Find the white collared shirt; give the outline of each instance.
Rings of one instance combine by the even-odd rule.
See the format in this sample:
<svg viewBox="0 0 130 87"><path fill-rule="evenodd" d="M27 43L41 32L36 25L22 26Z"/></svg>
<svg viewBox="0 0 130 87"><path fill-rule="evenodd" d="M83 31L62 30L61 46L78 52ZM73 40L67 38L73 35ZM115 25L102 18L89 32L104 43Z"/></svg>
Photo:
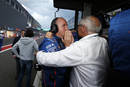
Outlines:
<svg viewBox="0 0 130 87"><path fill-rule="evenodd" d="M69 66L73 66L73 70L71 72L70 83L70 87L102 87L104 83L105 79L104 81L106 75L106 71L109 65L108 52L108 48L107 41L103 38L98 36L98 34L92 34L84 37L80 40L70 45L70 46L63 50L56 52L49 53L45 53L41 52L41 51L37 53L37 62L38 60L39 64L42 64L46 66L63 67Z"/></svg>

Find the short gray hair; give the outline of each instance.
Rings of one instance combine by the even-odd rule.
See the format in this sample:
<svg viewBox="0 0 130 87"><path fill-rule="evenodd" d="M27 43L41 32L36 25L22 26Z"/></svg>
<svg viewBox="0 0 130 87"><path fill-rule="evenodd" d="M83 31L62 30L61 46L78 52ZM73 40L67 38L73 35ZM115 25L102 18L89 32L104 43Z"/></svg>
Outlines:
<svg viewBox="0 0 130 87"><path fill-rule="evenodd" d="M89 33L90 32L99 33L101 29L102 26L99 20L99 26L96 25L95 21L94 21L90 18L95 16L89 16L84 18L80 21L80 25L84 25L87 29Z"/></svg>

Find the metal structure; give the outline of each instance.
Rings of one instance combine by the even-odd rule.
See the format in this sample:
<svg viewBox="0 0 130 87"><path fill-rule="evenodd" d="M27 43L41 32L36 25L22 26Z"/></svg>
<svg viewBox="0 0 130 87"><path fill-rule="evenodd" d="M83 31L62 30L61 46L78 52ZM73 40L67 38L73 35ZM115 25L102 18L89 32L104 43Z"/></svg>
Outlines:
<svg viewBox="0 0 130 87"><path fill-rule="evenodd" d="M41 25L33 18L21 4L16 0L0 0L0 27L6 27L4 26L14 29L18 28L19 29L23 29L28 26L30 27L37 28L37 27L41 27Z"/></svg>
<svg viewBox="0 0 130 87"><path fill-rule="evenodd" d="M86 2L87 5L91 5L92 11L92 12L97 13L101 11L104 12L108 12L113 10L119 8L125 9L130 7L130 0L53 0L54 2L54 7L59 8L65 9L76 10L84 10L84 6Z"/></svg>
<svg viewBox="0 0 130 87"><path fill-rule="evenodd" d="M113 1L109 0L53 0L54 2L54 6L55 8L64 9L75 10L75 20L74 29L77 29L77 25L79 20L78 19L78 11L81 11L82 13L82 17L92 15L103 17L101 18L104 19L106 18L103 18L104 14L107 14L105 13L110 12L116 9L121 8L122 10L130 8L130 0L111 0Z"/></svg>

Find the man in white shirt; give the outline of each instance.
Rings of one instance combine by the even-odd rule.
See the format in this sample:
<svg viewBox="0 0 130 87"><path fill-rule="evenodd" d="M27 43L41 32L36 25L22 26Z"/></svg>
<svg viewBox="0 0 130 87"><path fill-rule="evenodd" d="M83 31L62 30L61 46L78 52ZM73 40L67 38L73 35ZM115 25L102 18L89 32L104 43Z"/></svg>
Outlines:
<svg viewBox="0 0 130 87"><path fill-rule="evenodd" d="M101 24L99 20L95 17L94 16L90 16L81 20L78 29L78 33L80 37L83 37L80 40L74 43L69 46L67 41L64 40L64 44L66 44L67 48L63 50L57 52L47 53L41 52L43 51L38 52L36 56L39 63L40 64L42 64L46 66L61 67L73 66L73 70L71 72L70 83L70 87L102 87L104 86L106 74L109 66L108 51L108 46L107 41L103 38L98 36L98 32L99 32L101 28Z"/></svg>

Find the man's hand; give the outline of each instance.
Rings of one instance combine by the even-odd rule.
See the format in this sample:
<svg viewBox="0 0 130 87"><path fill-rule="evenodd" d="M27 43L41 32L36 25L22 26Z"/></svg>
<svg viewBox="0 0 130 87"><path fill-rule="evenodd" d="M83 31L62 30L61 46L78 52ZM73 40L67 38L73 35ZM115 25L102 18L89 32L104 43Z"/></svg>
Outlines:
<svg viewBox="0 0 130 87"><path fill-rule="evenodd" d="M68 31L65 31L64 37L62 41L63 41L64 45L67 47L71 45L74 41L74 39L71 31L67 30Z"/></svg>
<svg viewBox="0 0 130 87"><path fill-rule="evenodd" d="M34 56L36 56L38 51L36 51L35 53L34 51Z"/></svg>
<svg viewBox="0 0 130 87"><path fill-rule="evenodd" d="M46 37L51 39L53 37L53 33L51 32L47 32L45 36Z"/></svg>

